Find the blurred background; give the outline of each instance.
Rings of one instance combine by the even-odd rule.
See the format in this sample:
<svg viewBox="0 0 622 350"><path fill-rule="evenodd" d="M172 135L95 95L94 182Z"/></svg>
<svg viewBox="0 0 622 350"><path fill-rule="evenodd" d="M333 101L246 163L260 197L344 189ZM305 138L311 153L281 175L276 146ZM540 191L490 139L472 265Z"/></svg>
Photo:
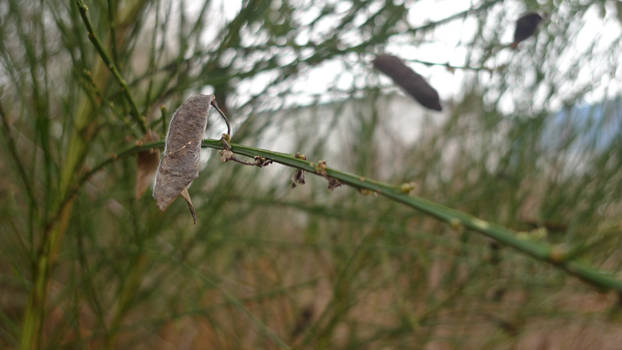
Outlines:
<svg viewBox="0 0 622 350"><path fill-rule="evenodd" d="M600 290L468 230L458 230L386 199L344 186L329 191L325 180L307 174L305 185L291 188L292 169L274 164L262 169L220 162L214 150L203 150L201 175L190 187L199 222L194 226L185 204L180 198L161 214L149 192L135 196L137 155L119 153L135 145L149 129L163 139L168 121L176 108L191 94L212 93L233 121L235 143L326 160L330 167L390 183L415 182L414 194L508 227L527 239L570 248L579 260L620 276L622 261L622 68L622 4L615 0L316 1L84 0L89 12L80 9L82 1L6 1L0 2L0 172L0 347L8 349L281 349L618 349L622 341L620 301L615 293ZM371 61L379 53L396 54L440 92L443 112L426 111L373 68ZM548 14L534 36L509 50L515 19L529 10ZM212 114L205 137L218 138L226 127ZM85 182L83 176L94 167L99 170ZM99 41L101 53L89 39L89 33Z"/></svg>

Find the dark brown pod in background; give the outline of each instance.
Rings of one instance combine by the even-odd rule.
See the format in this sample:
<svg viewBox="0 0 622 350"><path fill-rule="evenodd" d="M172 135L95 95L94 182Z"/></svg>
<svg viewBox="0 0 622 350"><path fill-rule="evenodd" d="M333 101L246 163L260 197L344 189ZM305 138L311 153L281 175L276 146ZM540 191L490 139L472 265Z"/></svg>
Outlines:
<svg viewBox="0 0 622 350"><path fill-rule="evenodd" d="M438 93L423 77L404 64L402 60L395 56L383 54L377 56L373 61L374 67L389 77L408 94L426 108L438 111L442 110Z"/></svg>
<svg viewBox="0 0 622 350"><path fill-rule="evenodd" d="M516 48L519 42L523 41L532 36L535 32L540 22L542 21L543 17L538 14L539 13L531 12L523 15L516 21L514 35L514 40L512 44L512 48Z"/></svg>

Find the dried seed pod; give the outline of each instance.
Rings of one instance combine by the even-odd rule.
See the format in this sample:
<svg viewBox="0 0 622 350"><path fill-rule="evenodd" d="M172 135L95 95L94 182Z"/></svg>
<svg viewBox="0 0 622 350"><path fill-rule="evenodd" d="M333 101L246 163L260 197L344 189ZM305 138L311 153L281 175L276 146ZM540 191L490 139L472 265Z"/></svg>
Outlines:
<svg viewBox="0 0 622 350"><path fill-rule="evenodd" d="M135 198L139 198L145 191L152 180L159 163L160 150L157 148L147 150L137 153L137 171L136 175ZM155 132L151 131L147 132L139 142L141 143L153 142L158 140L158 136Z"/></svg>
<svg viewBox="0 0 622 350"><path fill-rule="evenodd" d="M214 97L210 95L196 95L188 98L175 112L170 122L165 142L165 149L156 174L153 193L158 208L163 211L181 194L188 204L196 224L196 219L187 189L199 173L199 166L201 143L206 125L209 109Z"/></svg>
<svg viewBox="0 0 622 350"><path fill-rule="evenodd" d="M539 13L531 12L523 15L516 21L514 35L514 40L512 44L512 48L517 48L518 43L525 40L534 34L540 22L542 21L543 17L538 14Z"/></svg>
<svg viewBox="0 0 622 350"><path fill-rule="evenodd" d="M402 60L395 56L383 54L377 56L373 61L374 67L388 76L408 94L426 108L438 111L442 110L438 93L423 77L404 64Z"/></svg>

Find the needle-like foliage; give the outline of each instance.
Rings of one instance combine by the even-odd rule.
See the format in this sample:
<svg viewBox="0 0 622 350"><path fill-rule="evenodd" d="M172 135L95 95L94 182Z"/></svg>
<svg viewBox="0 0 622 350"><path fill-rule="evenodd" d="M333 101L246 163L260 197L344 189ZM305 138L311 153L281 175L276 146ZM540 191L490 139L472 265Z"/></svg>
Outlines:
<svg viewBox="0 0 622 350"><path fill-rule="evenodd" d="M296 1L72 0L26 1L0 1L0 318L0 349L94 348L103 349L147 348L284 349L512 348L615 349L619 342L619 285L621 278L622 157L619 59L622 55L621 10L616 1L510 1L492 0L435 2L415 1ZM139 194L151 184L158 151L167 143L166 157L184 148L166 140L186 100L196 95L211 95L233 123L225 125L215 113L181 133L181 144L192 134L192 179L192 203L199 221L193 226L182 200L173 201L163 213L151 196ZM525 11L549 14L545 23L515 51L509 49L515 22ZM400 64L378 67L394 81L383 79L371 63L382 52L397 56ZM401 87L433 111L441 108L435 89L443 94L443 111L431 113L397 90ZM231 139L220 136L231 128Z"/></svg>

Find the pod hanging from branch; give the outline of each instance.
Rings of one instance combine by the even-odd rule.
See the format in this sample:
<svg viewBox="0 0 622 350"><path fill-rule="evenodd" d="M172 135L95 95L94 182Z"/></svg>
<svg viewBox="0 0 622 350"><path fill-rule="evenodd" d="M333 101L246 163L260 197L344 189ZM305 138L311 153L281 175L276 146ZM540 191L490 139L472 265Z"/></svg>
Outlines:
<svg viewBox="0 0 622 350"><path fill-rule="evenodd" d="M516 20L515 27L513 42L510 46L515 49L521 41L523 41L532 36L535 32L543 18L542 16L535 12L531 12L523 15Z"/></svg>
<svg viewBox="0 0 622 350"><path fill-rule="evenodd" d="M159 209L163 211L181 194L186 201L196 224L196 215L188 192L188 188L193 180L198 177L201 143L206 126L209 109L214 101L214 95L196 95L188 98L175 112L170 122L165 142L165 148L156 173L153 191L153 196Z"/></svg>
<svg viewBox="0 0 622 350"><path fill-rule="evenodd" d="M408 94L426 108L438 111L442 110L438 93L423 77L415 72L404 63L400 58L391 55L384 54L376 56L373 62L374 67L389 77Z"/></svg>

